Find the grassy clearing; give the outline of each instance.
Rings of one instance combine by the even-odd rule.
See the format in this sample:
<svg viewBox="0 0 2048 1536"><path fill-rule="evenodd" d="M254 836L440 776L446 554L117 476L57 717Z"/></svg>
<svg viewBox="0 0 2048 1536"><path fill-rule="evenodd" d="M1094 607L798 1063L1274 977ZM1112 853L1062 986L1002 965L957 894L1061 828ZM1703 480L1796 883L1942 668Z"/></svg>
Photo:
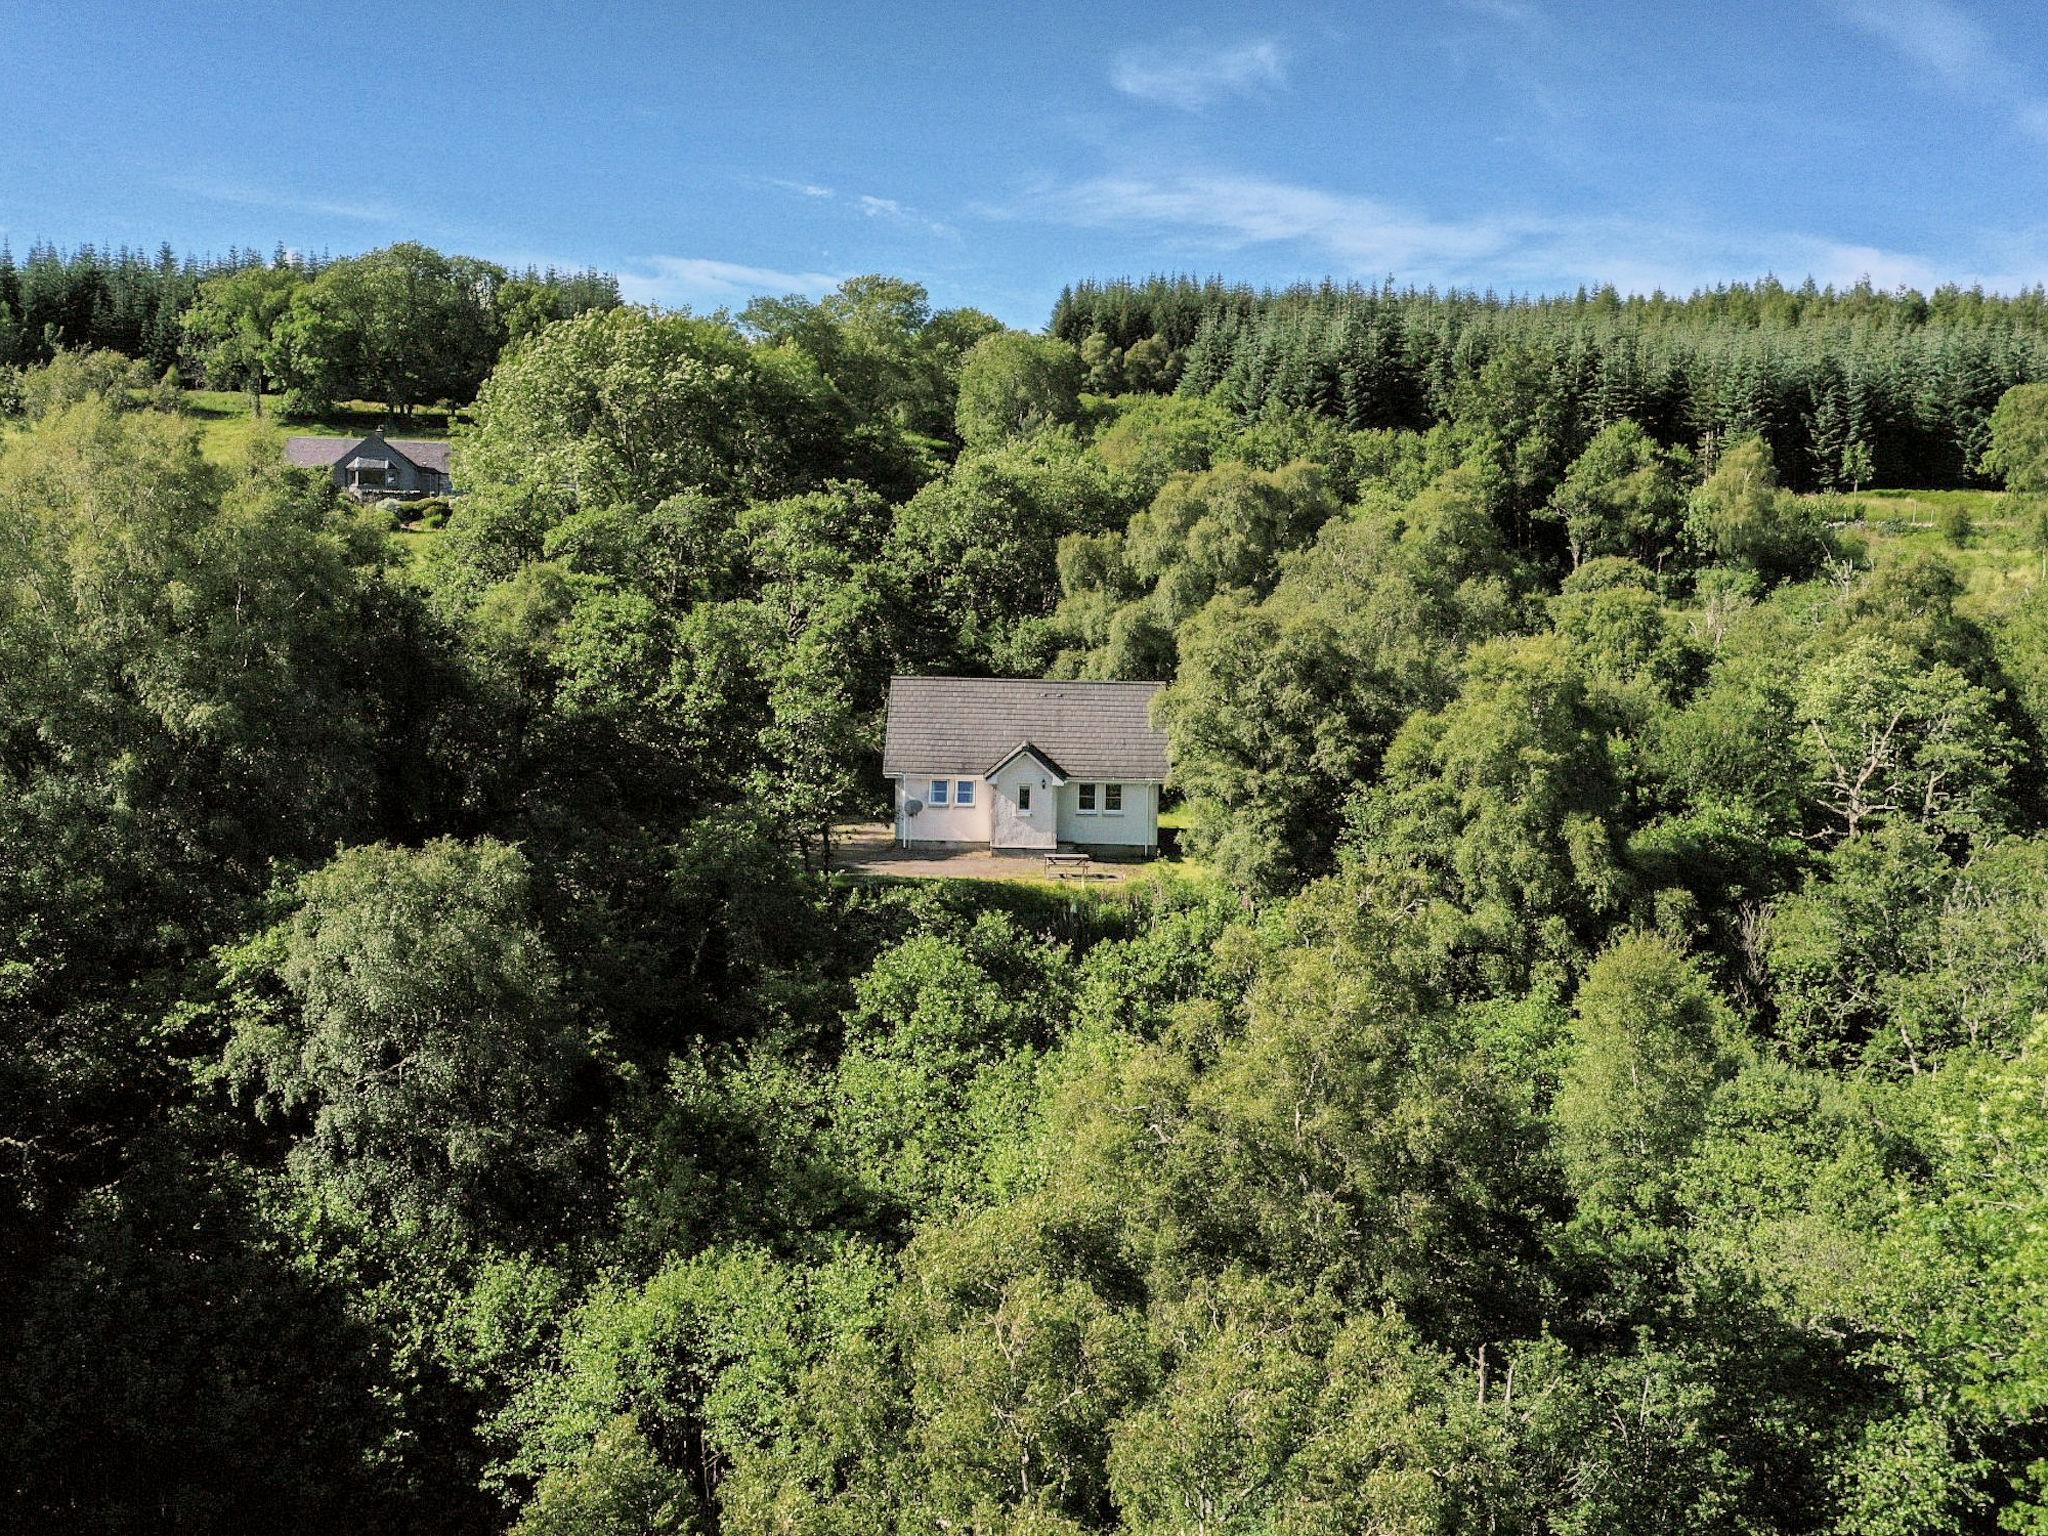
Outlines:
<svg viewBox="0 0 2048 1536"><path fill-rule="evenodd" d="M1919 553L1935 553L1955 567L1966 583L1965 609L1979 618L1996 613L2032 589L2044 577L2043 558L2033 543L2032 516L2022 503L1997 490L1872 490L1844 497L1854 519L1845 531L1864 542L1872 565ZM1968 514L1972 530L1960 544L1945 533L1943 518L1958 511Z"/></svg>
<svg viewBox="0 0 2048 1536"><path fill-rule="evenodd" d="M250 396L244 391L186 390L184 412L201 427L203 452L210 461L226 464L245 458L251 444L272 433L359 437L378 427L387 427L395 437L445 439L459 413L423 407L412 416L400 419L375 402L357 401L339 402L333 411L308 420L283 417L281 396L265 396L264 416L259 420L253 414Z"/></svg>

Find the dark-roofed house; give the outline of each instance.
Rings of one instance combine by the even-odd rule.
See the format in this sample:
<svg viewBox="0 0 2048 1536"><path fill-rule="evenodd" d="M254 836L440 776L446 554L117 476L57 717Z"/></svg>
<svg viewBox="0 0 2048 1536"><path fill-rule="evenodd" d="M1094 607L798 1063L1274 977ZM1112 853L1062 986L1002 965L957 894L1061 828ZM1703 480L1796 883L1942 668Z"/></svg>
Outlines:
<svg viewBox="0 0 2048 1536"><path fill-rule="evenodd" d="M1164 685L1156 682L1015 680L948 677L896 677L891 680L884 750L884 773L895 780L895 829L897 842L1011 850L1091 849L1156 852L1160 796L1167 773L1167 737L1149 720L1152 701Z"/></svg>
<svg viewBox="0 0 2048 1536"><path fill-rule="evenodd" d="M286 461L298 467L328 470L336 486L357 500L404 499L447 494L452 490L449 443L443 441L387 439L380 429L361 439L294 435L285 441Z"/></svg>

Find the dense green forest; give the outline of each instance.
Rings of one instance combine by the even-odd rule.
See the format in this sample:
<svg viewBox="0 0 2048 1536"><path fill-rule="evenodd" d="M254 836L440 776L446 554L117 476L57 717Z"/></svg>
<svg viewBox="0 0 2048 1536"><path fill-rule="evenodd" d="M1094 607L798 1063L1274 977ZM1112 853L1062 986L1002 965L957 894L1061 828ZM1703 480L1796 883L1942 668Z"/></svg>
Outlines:
<svg viewBox="0 0 2048 1536"><path fill-rule="evenodd" d="M1731 290L1687 300L1516 303L1333 289L1262 296L1214 285L1083 286L1035 336L877 276L708 318L577 300L502 329L472 402L456 369L368 398L456 404L459 501L445 529L401 543L389 507L352 507L261 438L233 465L206 458L176 388L147 388L79 331L19 374L0 436L0 1484L11 1526L83 1532L927 1533L1907 1533L2048 1531L2048 516L2039 300ZM851 877L820 866L826 827L879 812L879 708L892 672L1160 678L1187 857L1117 891ZM335 265L290 279L288 338L381 283L360 272L316 300ZM1868 410L1818 461L1811 388L1825 376ZM1925 529L1866 488L1901 478L1958 487ZM238 263L184 307L261 298ZM176 366L243 331L182 320Z"/></svg>
<svg viewBox="0 0 2048 1536"><path fill-rule="evenodd" d="M167 372L229 388L283 387L300 413L313 413L341 398L370 398L402 411L424 401L471 398L506 343L558 318L619 303L617 279L598 272L518 271L408 243L348 258L231 250L223 256L180 256L166 243L154 256L124 248L106 252L87 244L68 252L39 242L20 264L0 245L0 370L50 362L58 351L119 353L153 381Z"/></svg>
<svg viewBox="0 0 2048 1536"><path fill-rule="evenodd" d="M1676 298L1623 296L1610 287L1562 298L1528 300L1327 284L1265 293L1221 282L1157 278L1141 283L1085 283L1064 292L1052 318L1053 333L1081 350L1093 389L1179 390L1215 398L1245 414L1277 406L1328 415L1350 428L1420 428L1450 420L1486 425L1518 445L1521 473L1537 480L1558 473L1600 428L1629 419L1669 446L1764 436L1786 483L1804 489L1969 483L1979 474L1989 415L2010 386L2048 379L2048 292L2038 287L2009 297L1962 289L1880 292L1866 282L1842 291L1764 281Z"/></svg>

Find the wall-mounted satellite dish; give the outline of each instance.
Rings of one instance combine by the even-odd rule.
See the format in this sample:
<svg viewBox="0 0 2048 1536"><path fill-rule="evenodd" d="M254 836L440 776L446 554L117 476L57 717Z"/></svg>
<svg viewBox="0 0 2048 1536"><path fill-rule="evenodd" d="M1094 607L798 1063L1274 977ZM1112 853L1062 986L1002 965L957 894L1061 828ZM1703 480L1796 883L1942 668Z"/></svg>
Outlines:
<svg viewBox="0 0 2048 1536"><path fill-rule="evenodd" d="M904 814L908 817L915 817L923 808L923 802L916 798L907 798L904 803Z"/></svg>

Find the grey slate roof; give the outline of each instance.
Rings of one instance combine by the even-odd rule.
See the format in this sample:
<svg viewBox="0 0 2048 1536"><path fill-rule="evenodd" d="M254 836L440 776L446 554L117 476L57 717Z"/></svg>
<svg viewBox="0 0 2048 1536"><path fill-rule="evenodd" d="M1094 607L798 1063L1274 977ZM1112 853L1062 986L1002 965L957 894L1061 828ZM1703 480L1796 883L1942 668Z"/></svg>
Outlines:
<svg viewBox="0 0 2048 1536"><path fill-rule="evenodd" d="M316 468L330 467L370 441L369 437L290 436L285 440L286 462L299 467ZM395 439L383 439L387 446L396 450L417 467L447 475L450 470L450 443L442 441Z"/></svg>
<svg viewBox="0 0 2048 1536"><path fill-rule="evenodd" d="M890 776L932 773L987 775L1025 741L1056 760L1065 776L1085 780L1132 781L1164 780L1168 771L1166 734L1149 723L1149 707L1164 683L895 676L890 685L883 771Z"/></svg>

